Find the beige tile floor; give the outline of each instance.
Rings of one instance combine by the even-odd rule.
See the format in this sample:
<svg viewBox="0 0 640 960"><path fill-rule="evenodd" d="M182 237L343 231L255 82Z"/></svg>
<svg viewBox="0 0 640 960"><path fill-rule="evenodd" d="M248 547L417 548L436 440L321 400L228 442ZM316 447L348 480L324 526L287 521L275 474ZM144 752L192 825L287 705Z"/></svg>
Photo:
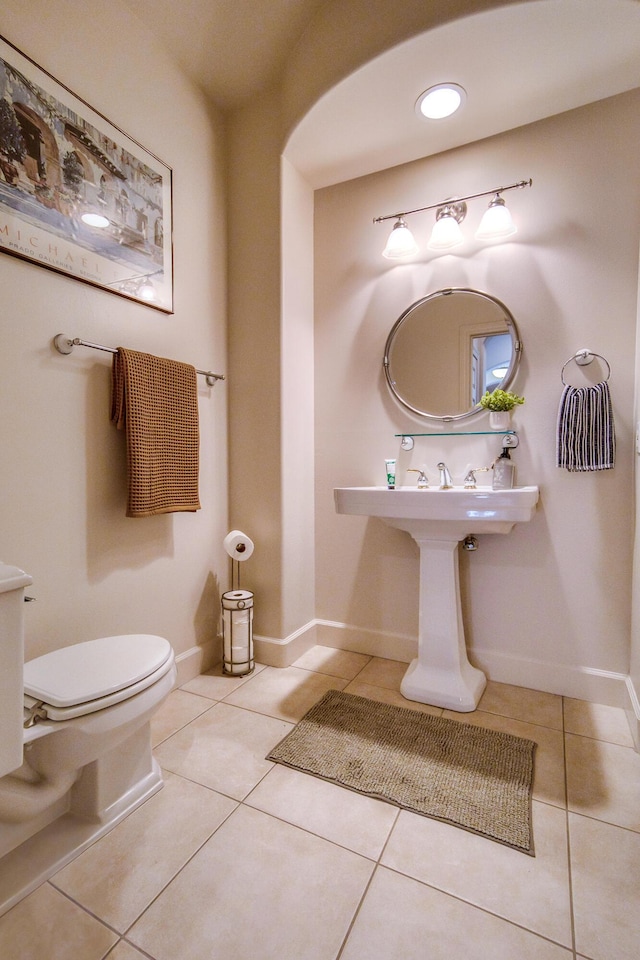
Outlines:
<svg viewBox="0 0 640 960"><path fill-rule="evenodd" d="M535 859L491 841L265 761L265 755L329 687L409 707L397 690L406 665L317 646L286 670L258 666L250 678L225 678L217 668L174 691L154 721L154 748L166 775L166 788L0 919L0 956L5 960L334 960L635 960L640 956L640 758L634 750L623 711L490 682L476 713L444 715L531 738L538 743L533 807ZM443 712L415 704L414 709Z"/></svg>

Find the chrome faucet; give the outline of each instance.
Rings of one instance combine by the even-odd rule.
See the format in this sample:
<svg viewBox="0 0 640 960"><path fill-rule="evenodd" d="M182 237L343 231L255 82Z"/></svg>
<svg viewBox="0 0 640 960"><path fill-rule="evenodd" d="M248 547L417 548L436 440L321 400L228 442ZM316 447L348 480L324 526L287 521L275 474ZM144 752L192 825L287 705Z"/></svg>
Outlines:
<svg viewBox="0 0 640 960"><path fill-rule="evenodd" d="M440 472L440 490L453 489L453 484L452 479L449 471L444 462L440 462L436 465Z"/></svg>

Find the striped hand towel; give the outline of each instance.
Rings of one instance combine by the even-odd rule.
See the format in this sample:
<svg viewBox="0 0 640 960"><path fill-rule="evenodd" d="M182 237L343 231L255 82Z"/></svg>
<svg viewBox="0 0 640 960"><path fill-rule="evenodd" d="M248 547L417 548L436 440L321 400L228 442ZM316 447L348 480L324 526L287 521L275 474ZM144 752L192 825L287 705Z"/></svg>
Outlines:
<svg viewBox="0 0 640 960"><path fill-rule="evenodd" d="M612 469L615 463L615 451L616 443L613 413L608 383L604 381L593 386L577 388L567 385L563 391L559 406L557 426L557 466L573 472Z"/></svg>
<svg viewBox="0 0 640 960"><path fill-rule="evenodd" d="M200 509L198 489L199 459L199 432L196 370L190 365L118 347L113 359L111 418L119 428L127 430L128 502L126 516L131 517L144 517L173 512L194 512Z"/></svg>

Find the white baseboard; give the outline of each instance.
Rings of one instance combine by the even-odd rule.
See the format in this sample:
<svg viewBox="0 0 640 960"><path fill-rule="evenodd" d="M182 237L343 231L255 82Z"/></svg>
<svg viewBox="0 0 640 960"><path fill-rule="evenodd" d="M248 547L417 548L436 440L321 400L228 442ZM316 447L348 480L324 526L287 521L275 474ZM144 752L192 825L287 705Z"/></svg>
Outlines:
<svg viewBox="0 0 640 960"><path fill-rule="evenodd" d="M484 671L491 680L625 709L631 725L635 727L634 738L640 749L640 703L630 679L624 674L587 667L555 663L507 654L493 650L472 649L469 653L469 658L473 664ZM254 635L254 655L257 662L276 667L287 667L313 646L317 644L367 655L409 663L418 655L418 638L358 627L339 622L315 619L283 639Z"/></svg>
<svg viewBox="0 0 640 960"><path fill-rule="evenodd" d="M602 704L629 709L630 703L626 675L583 666L562 664L515 656L497 651L474 649L468 655L473 664L483 670L491 680Z"/></svg>
<svg viewBox="0 0 640 960"><path fill-rule="evenodd" d="M408 663L417 655L417 640L414 638L356 627L341 623L315 619L308 623L285 639L278 639L254 635L254 653L256 661L270 666L285 667L290 665L310 648L316 644L388 659L393 659Z"/></svg>
<svg viewBox="0 0 640 960"><path fill-rule="evenodd" d="M418 654L418 645L417 638L409 636L357 627L338 622L323 620L316 620L317 643L327 646L387 659L391 659L409 664Z"/></svg>
<svg viewBox="0 0 640 960"><path fill-rule="evenodd" d="M472 663L484 671L491 680L628 709L631 704L626 675L586 667L563 665L505 654L497 651L471 650L468 655ZM316 624L316 642L328 646L408 663L417 656L418 648L417 638L355 627L342 623L318 620Z"/></svg>
<svg viewBox="0 0 640 960"><path fill-rule="evenodd" d="M629 701L629 705L627 709L627 717L636 748L640 753L640 699L632 681L631 677L627 677L626 685Z"/></svg>
<svg viewBox="0 0 640 960"><path fill-rule="evenodd" d="M316 637L316 621L311 621L284 639L278 639L254 634L254 657L256 661L263 664L282 668L289 666L312 647L321 642Z"/></svg>
<svg viewBox="0 0 640 960"><path fill-rule="evenodd" d="M626 675L594 668L554 663L490 650L474 649L469 652L470 661L485 672L490 680L622 708L635 714L640 726L640 705ZM316 619L283 640L264 637L254 637L255 657L259 662L278 667L288 666L315 644L408 663L417 656L418 648L417 638L353 626L345 623Z"/></svg>
<svg viewBox="0 0 640 960"><path fill-rule="evenodd" d="M221 645L219 641L210 641L203 645L193 647L182 653L176 655L177 680L175 685L178 687L212 668L221 658Z"/></svg>

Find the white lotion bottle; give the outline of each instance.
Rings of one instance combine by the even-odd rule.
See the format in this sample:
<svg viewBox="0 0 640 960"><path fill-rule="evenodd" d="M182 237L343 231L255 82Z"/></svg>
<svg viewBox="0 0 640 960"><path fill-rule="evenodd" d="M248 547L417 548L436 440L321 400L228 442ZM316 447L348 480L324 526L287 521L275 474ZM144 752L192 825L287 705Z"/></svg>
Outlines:
<svg viewBox="0 0 640 960"><path fill-rule="evenodd" d="M503 490L513 488L515 479L515 465L510 456L509 449L505 447L500 455L495 462L493 468L493 477L492 486L494 490Z"/></svg>

